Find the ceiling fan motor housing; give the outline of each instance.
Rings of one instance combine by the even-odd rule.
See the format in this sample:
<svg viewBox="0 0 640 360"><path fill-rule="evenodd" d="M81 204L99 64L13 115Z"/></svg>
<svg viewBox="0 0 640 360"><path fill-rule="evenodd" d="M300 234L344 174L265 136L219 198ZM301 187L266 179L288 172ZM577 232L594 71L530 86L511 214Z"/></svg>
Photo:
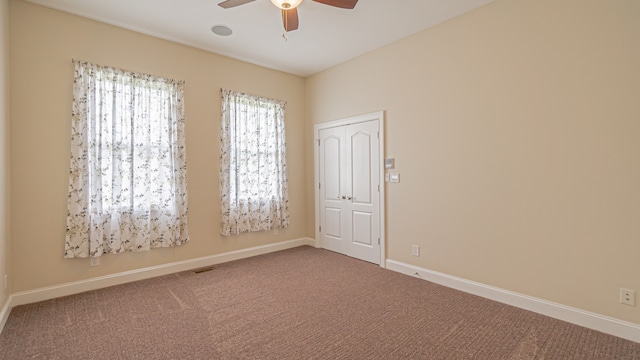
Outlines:
<svg viewBox="0 0 640 360"><path fill-rule="evenodd" d="M295 8L301 4L302 0L271 0L272 3L277 7L281 9L286 10Z"/></svg>

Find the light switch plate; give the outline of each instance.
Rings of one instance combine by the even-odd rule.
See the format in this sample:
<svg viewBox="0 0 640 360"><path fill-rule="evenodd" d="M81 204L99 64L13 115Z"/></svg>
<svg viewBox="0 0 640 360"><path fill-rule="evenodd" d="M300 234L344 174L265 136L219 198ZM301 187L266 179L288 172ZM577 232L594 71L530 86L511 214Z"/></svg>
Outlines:
<svg viewBox="0 0 640 360"><path fill-rule="evenodd" d="M398 173L390 173L390 182L393 183L399 183L400 181L400 174Z"/></svg>
<svg viewBox="0 0 640 360"><path fill-rule="evenodd" d="M393 158L385 158L384 163L385 169L394 169L395 165L395 159Z"/></svg>

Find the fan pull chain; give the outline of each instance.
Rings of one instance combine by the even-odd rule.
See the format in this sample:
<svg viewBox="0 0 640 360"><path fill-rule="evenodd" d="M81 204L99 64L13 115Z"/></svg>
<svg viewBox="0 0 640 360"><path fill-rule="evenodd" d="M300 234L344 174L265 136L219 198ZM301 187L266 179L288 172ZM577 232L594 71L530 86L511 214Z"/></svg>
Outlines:
<svg viewBox="0 0 640 360"><path fill-rule="evenodd" d="M288 41L288 36L287 38L286 32L283 32L282 34L282 38L286 41Z"/></svg>

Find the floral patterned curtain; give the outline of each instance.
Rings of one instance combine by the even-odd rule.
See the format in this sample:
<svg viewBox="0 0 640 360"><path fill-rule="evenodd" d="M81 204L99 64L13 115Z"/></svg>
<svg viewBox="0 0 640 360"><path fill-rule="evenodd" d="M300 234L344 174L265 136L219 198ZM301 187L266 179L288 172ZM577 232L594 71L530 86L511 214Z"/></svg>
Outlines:
<svg viewBox="0 0 640 360"><path fill-rule="evenodd" d="M139 251L184 244L189 240L187 225L187 194L183 96L183 82L125 71L74 60L75 70L73 89L71 151L65 258L98 257L106 253L119 253L125 251Z"/></svg>
<svg viewBox="0 0 640 360"><path fill-rule="evenodd" d="M222 89L222 97L220 179L221 213L221 234L225 236L247 232L267 230L287 227L289 223L287 171L286 167L285 116L285 102L268 99Z"/></svg>

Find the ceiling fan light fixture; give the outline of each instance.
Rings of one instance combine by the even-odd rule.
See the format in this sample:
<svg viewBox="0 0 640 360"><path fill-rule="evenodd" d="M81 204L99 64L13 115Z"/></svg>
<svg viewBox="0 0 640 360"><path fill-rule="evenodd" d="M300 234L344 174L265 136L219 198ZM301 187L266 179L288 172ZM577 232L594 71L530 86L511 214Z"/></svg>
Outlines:
<svg viewBox="0 0 640 360"><path fill-rule="evenodd" d="M289 10L295 8L301 4L302 0L271 0L272 3L277 7L284 10Z"/></svg>

